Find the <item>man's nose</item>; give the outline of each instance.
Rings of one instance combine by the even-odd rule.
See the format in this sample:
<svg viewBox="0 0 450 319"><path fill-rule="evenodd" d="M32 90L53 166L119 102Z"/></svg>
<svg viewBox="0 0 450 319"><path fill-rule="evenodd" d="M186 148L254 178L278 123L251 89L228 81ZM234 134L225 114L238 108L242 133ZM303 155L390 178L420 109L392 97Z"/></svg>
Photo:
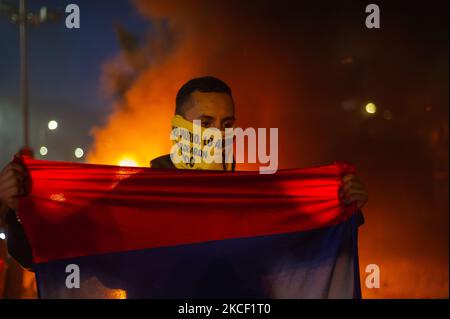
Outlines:
<svg viewBox="0 0 450 319"><path fill-rule="evenodd" d="M222 130L222 127L220 121L214 121L210 127L215 128L221 130Z"/></svg>

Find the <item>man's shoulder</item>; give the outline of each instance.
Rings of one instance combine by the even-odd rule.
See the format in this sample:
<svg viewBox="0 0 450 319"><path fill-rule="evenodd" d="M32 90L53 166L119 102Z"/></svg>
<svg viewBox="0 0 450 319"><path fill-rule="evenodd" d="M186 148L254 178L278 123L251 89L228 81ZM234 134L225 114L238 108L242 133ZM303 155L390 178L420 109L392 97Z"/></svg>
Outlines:
<svg viewBox="0 0 450 319"><path fill-rule="evenodd" d="M172 162L169 154L155 158L150 162L150 166L151 168L160 169L165 169L169 168L170 169L174 169L176 168Z"/></svg>

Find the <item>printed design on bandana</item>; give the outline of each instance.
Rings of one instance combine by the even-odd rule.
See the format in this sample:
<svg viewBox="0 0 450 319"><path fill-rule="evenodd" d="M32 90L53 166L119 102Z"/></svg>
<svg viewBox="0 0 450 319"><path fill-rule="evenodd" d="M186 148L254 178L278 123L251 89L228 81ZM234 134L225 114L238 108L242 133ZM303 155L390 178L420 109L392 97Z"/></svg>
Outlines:
<svg viewBox="0 0 450 319"><path fill-rule="evenodd" d="M233 146L233 136L228 137L226 132L213 128L205 128L201 126L201 121L196 120L192 122L185 119L181 115L176 115L172 120L172 129L170 139L174 142L170 154L171 159L176 168L183 169L220 170L231 170L233 159L231 150Z"/></svg>

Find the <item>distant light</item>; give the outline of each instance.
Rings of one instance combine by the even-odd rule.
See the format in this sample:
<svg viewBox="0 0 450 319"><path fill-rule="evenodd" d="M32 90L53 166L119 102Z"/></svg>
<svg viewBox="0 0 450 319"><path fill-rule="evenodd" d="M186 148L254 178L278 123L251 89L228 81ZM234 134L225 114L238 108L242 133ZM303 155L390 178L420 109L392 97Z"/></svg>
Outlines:
<svg viewBox="0 0 450 319"><path fill-rule="evenodd" d="M376 105L373 103L368 103L367 105L366 103L365 109L367 113L371 114L375 114L376 112Z"/></svg>
<svg viewBox="0 0 450 319"><path fill-rule="evenodd" d="M1 240L5 240L6 238L6 234L2 232L0 232L0 238Z"/></svg>
<svg viewBox="0 0 450 319"><path fill-rule="evenodd" d="M136 161L132 159L123 159L119 161L118 165L120 166L124 166L137 167L138 165Z"/></svg>
<svg viewBox="0 0 450 319"><path fill-rule="evenodd" d="M341 59L340 63L344 65L347 64L352 64L353 62L353 58L351 57L346 57L342 59Z"/></svg>
<svg viewBox="0 0 450 319"><path fill-rule="evenodd" d="M47 20L48 15L47 11L47 7L44 6L40 8L39 17L41 22L43 22Z"/></svg>
<svg viewBox="0 0 450 319"><path fill-rule="evenodd" d="M44 146L42 146L39 151L42 156L43 156L47 155L48 151L48 149Z"/></svg>
<svg viewBox="0 0 450 319"><path fill-rule="evenodd" d="M48 129L51 130L55 130L58 126L58 122L54 120L52 120L48 122Z"/></svg>
<svg viewBox="0 0 450 319"><path fill-rule="evenodd" d="M349 112L354 111L357 107L357 102L353 99L348 99L341 102L341 106L344 111Z"/></svg>
<svg viewBox="0 0 450 319"><path fill-rule="evenodd" d="M81 148L76 148L74 152L74 154L76 158L80 158L83 157L84 153L83 149Z"/></svg>
<svg viewBox="0 0 450 319"><path fill-rule="evenodd" d="M390 110L386 110L383 112L383 116L385 120L392 120L393 116L392 112Z"/></svg>

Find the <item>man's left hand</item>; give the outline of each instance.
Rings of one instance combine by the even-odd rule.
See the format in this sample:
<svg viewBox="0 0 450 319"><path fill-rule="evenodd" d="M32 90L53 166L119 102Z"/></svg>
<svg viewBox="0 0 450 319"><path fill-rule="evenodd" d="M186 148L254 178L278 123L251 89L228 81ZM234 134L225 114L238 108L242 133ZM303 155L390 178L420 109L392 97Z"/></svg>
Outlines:
<svg viewBox="0 0 450 319"><path fill-rule="evenodd" d="M353 174L348 174L343 177L343 186L340 194L343 201L347 205L351 203L356 202L357 208L360 209L366 204L368 200L368 196L367 191L365 186L357 176Z"/></svg>

